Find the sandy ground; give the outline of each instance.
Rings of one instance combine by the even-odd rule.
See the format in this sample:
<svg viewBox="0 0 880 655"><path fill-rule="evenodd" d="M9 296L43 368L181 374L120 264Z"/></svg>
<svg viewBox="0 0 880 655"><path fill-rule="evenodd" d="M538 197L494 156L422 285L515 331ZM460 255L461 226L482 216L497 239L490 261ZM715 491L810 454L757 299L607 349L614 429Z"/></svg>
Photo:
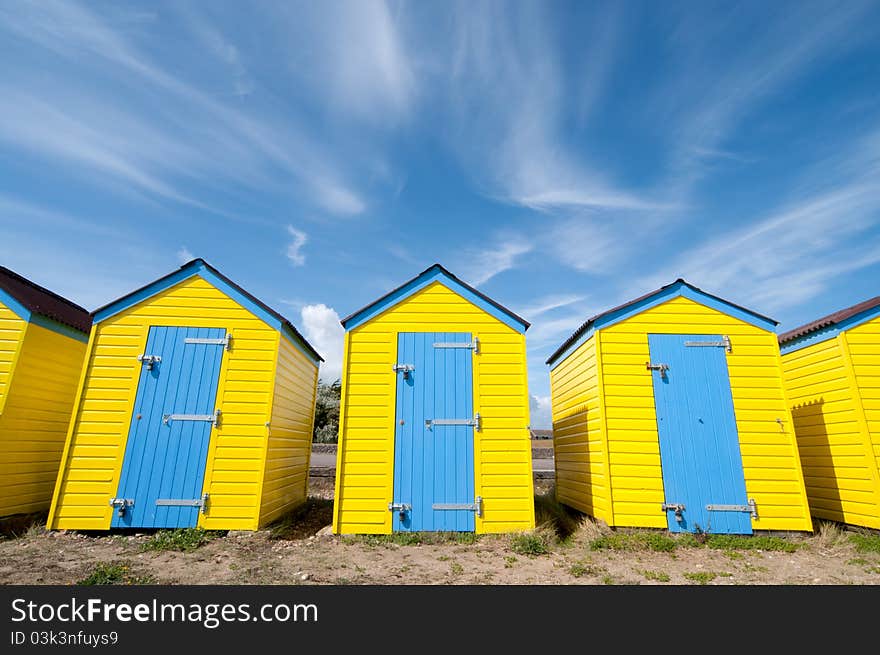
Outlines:
<svg viewBox="0 0 880 655"><path fill-rule="evenodd" d="M823 524L815 535L784 537L799 548L794 552L713 549L703 546L678 546L671 552L656 552L644 546L631 551L595 549L596 539L611 532L582 517L575 517L575 530L561 541L549 521L536 533L545 539L548 553L531 555L516 552L517 542L509 535L490 535L460 540L448 537L425 537L429 543L406 544L390 539L326 535L331 516L332 478L313 478L310 502L294 519L255 533L235 531L212 540L191 552L141 550L150 535L47 532L38 523L0 541L0 584L71 584L83 579L101 565L125 566L125 582L147 582L163 584L570 584L805 584L880 584L880 552L859 552L848 533L831 524Z"/></svg>

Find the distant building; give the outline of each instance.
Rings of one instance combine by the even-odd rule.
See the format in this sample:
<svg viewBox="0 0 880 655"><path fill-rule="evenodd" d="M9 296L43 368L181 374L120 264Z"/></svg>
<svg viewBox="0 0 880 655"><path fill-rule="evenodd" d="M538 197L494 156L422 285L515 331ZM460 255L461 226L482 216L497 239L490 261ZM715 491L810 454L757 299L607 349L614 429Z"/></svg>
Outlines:
<svg viewBox="0 0 880 655"><path fill-rule="evenodd" d="M530 435L532 439L552 439L553 435L553 431L549 429L530 429Z"/></svg>

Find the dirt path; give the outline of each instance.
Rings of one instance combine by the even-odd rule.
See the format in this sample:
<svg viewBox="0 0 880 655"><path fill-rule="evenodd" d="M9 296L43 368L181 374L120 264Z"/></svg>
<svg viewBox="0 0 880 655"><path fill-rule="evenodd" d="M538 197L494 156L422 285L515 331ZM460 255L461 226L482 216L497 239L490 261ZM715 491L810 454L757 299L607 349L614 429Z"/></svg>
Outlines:
<svg viewBox="0 0 880 655"><path fill-rule="evenodd" d="M545 525L532 536L424 536L420 539L404 535L388 537L342 537L324 534L331 517L332 480L315 478L309 505L289 521L255 533L237 532L214 538L188 553L174 550L143 550L156 539L150 535L115 535L44 531L38 524L21 536L0 541L0 583L72 584L92 576L94 581L173 584L235 583L302 584L860 584L880 584L880 536L844 532L834 525L824 524L816 535L732 540L705 543L671 538L657 531L628 532L603 530L590 521L558 515L559 509L547 497L539 497L538 511ZM554 530L572 533L562 540Z"/></svg>

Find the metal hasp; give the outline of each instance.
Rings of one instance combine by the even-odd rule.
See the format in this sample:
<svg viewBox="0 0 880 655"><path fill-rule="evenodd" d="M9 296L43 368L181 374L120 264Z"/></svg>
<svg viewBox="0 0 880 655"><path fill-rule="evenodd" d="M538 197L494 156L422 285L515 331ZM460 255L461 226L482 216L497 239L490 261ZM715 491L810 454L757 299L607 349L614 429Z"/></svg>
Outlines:
<svg viewBox="0 0 880 655"><path fill-rule="evenodd" d="M477 517L482 518L483 514L482 507L482 496L477 496L474 504L445 503L436 503L432 504L432 510L459 510L474 511Z"/></svg>
<svg viewBox="0 0 880 655"><path fill-rule="evenodd" d="M163 415L163 424L167 425L171 421L200 421L209 422L216 427L219 423L221 414L221 409L216 409L213 414L167 414Z"/></svg>
<svg viewBox="0 0 880 655"><path fill-rule="evenodd" d="M218 345L223 345L226 350L230 350L232 335L228 333L222 338L206 338L188 337L184 339L184 344L195 344Z"/></svg>
<svg viewBox="0 0 880 655"><path fill-rule="evenodd" d="M732 347L730 338L726 335L722 337L722 341L685 341L684 344L687 347L723 347L728 353L732 352Z"/></svg>
<svg viewBox="0 0 880 655"><path fill-rule="evenodd" d="M131 507L135 504L133 499L119 498L110 498L109 505L117 508L117 513L120 517L124 516L127 507Z"/></svg>
<svg viewBox="0 0 880 655"><path fill-rule="evenodd" d="M479 354L479 339L475 337L470 343L440 342L433 343L433 348L446 348L469 349L473 350L475 354Z"/></svg>
<svg viewBox="0 0 880 655"><path fill-rule="evenodd" d="M200 499L156 499L155 504L158 506L171 506L194 507L199 507L202 514L206 514L208 505L209 494L205 493Z"/></svg>
<svg viewBox="0 0 880 655"><path fill-rule="evenodd" d="M480 413L476 413L474 419L425 419L425 427L429 430L438 425L450 425L455 426L459 425L466 426L473 426L477 431L481 431L481 417Z"/></svg>
<svg viewBox="0 0 880 655"><path fill-rule="evenodd" d="M392 369L395 372L403 372L403 378L408 379L410 372L415 370L415 366L408 364L398 364L393 364Z"/></svg>
<svg viewBox="0 0 880 655"><path fill-rule="evenodd" d="M685 505L680 503L663 503L661 506L662 511L666 512L669 511L674 511L675 515L676 522L683 522L683 517L682 512L686 509Z"/></svg>
<svg viewBox="0 0 880 655"><path fill-rule="evenodd" d="M139 354L137 356L137 360L142 363L146 363L147 367L147 370L152 370L155 363L161 362L161 356L155 355Z"/></svg>
<svg viewBox="0 0 880 655"><path fill-rule="evenodd" d="M412 510L412 506L407 503L392 503L394 502L388 504L389 511L398 511L399 520L402 522L406 520L406 513Z"/></svg>
<svg viewBox="0 0 880 655"><path fill-rule="evenodd" d="M667 369L669 371L669 365L664 363L657 364L653 364L649 362L646 362L646 370L656 370L660 372L661 376L665 377Z"/></svg>
<svg viewBox="0 0 880 655"><path fill-rule="evenodd" d="M711 511L745 512L750 513L753 520L758 518L756 503L755 499L749 499L748 504L744 505L711 504L706 505L706 510Z"/></svg>

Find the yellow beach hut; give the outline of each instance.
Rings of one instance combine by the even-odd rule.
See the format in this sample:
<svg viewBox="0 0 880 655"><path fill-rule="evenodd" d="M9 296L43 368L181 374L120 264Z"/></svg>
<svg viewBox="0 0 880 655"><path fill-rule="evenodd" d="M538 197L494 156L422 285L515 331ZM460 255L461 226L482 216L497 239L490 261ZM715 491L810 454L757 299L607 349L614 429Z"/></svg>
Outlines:
<svg viewBox="0 0 880 655"><path fill-rule="evenodd" d="M202 527L206 529L255 529L277 518L306 499L314 406L320 357L289 321L200 259L194 259L172 273L95 311L90 339L47 527L81 529Z"/></svg>
<svg viewBox="0 0 880 655"><path fill-rule="evenodd" d="M86 310L4 267L0 267L0 517L48 510L61 457L92 320Z"/></svg>
<svg viewBox="0 0 880 655"><path fill-rule="evenodd" d="M393 291L342 320L345 329L342 392L333 527L334 533L390 533L394 531L453 531L482 533L526 530L534 527L525 336L527 322L436 264Z"/></svg>
<svg viewBox="0 0 880 655"><path fill-rule="evenodd" d="M557 492L558 500L615 526L667 528L672 532L751 533L755 530L808 531L812 529L790 410L784 393L774 320L707 293L680 279L642 297L590 318L549 357Z"/></svg>
<svg viewBox="0 0 880 655"><path fill-rule="evenodd" d="M779 336L784 378L792 411L811 512L817 517L880 530L880 295L784 333Z"/></svg>

